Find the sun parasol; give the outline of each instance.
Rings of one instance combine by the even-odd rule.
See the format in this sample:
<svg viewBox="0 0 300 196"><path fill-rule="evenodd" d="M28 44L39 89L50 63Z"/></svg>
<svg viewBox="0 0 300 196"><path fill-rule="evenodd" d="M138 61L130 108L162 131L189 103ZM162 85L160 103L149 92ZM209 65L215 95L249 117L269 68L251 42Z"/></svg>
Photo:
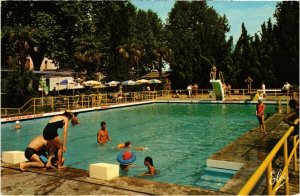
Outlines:
<svg viewBox="0 0 300 196"><path fill-rule="evenodd" d="M117 81L112 81L105 84L111 87L115 87L119 84L121 83Z"/></svg>
<svg viewBox="0 0 300 196"><path fill-rule="evenodd" d="M83 85L88 86L100 86L103 84L101 82L93 80L91 80L83 82Z"/></svg>
<svg viewBox="0 0 300 196"><path fill-rule="evenodd" d="M141 80L137 80L136 83L139 84L148 84L149 82L149 80L143 79L139 79Z"/></svg>
<svg viewBox="0 0 300 196"><path fill-rule="evenodd" d="M129 80L122 82L122 85L127 86L131 85L129 86L134 85L136 84L136 82L131 80L130 80Z"/></svg>
<svg viewBox="0 0 300 196"><path fill-rule="evenodd" d="M158 84L163 83L159 80L157 79L151 79L150 81L149 79L149 84Z"/></svg>

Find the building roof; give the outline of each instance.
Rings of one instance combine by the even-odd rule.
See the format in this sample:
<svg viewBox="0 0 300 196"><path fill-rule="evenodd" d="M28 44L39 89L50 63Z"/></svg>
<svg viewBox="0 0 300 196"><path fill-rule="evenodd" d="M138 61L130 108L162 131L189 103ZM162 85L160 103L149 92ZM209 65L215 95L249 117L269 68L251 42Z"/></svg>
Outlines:
<svg viewBox="0 0 300 196"><path fill-rule="evenodd" d="M141 77L141 78L146 79L156 79L161 78L159 76L159 72L151 72L147 74ZM167 78L170 74L166 73L162 73L161 77L163 78Z"/></svg>

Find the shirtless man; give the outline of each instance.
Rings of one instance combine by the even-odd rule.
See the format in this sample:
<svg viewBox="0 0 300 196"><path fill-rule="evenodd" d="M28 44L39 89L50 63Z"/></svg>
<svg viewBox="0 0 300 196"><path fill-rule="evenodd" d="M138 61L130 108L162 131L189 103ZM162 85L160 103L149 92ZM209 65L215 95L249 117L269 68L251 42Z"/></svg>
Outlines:
<svg viewBox="0 0 300 196"><path fill-rule="evenodd" d="M48 148L47 143L47 141L42 137L44 136L37 136L32 140L28 146L25 151L25 157L30 161L28 162L24 162L20 163L20 169L21 171L25 171L25 168L34 167L46 167L40 158L41 154L47 157L46 151L47 152L46 148ZM51 162L51 157L48 161L47 166L48 167L52 167Z"/></svg>
<svg viewBox="0 0 300 196"><path fill-rule="evenodd" d="M108 132L106 128L106 122L102 121L101 124L101 128L98 132L97 135L97 139L98 143L102 144L106 144L109 141L111 141L111 139L108 134Z"/></svg>

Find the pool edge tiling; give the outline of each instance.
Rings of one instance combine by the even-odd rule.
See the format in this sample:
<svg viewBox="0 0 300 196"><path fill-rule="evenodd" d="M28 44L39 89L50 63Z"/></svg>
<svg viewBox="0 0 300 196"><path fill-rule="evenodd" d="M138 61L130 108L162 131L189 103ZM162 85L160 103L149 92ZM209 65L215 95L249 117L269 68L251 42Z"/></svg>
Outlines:
<svg viewBox="0 0 300 196"><path fill-rule="evenodd" d="M112 109L126 107L140 105L155 103L155 101L142 101L144 102L127 103L115 105L103 106L96 107L90 108L86 108L82 109L70 110L73 112L86 112L102 110ZM1 118L1 123L12 122L19 120L30 120L40 118L48 117L61 114L65 111L60 111L58 112L53 112L37 114L28 115L20 116L9 117L5 118Z"/></svg>

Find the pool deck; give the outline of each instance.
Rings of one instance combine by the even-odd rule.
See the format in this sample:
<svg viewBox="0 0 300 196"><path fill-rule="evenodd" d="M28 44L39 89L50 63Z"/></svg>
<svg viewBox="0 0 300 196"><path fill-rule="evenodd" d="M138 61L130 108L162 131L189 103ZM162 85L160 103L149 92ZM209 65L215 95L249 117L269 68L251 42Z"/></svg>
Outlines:
<svg viewBox="0 0 300 196"><path fill-rule="evenodd" d="M48 194L55 195L104 195L146 195L150 194L165 195L220 195L237 194L249 178L283 135L288 128L286 124L282 122L283 114L275 114L266 121L266 126L268 133L265 137L261 137L257 127L252 129L235 141L225 147L210 157L208 158L212 161L227 161L237 163L237 165L243 165L232 179L228 181L220 191L212 191L194 187L163 183L138 178L120 177L110 181L105 181L89 178L88 171L79 169L69 168L62 170L55 169L47 170L35 168L28 169L25 173L18 170L18 164L14 165L11 164L1 163L1 193L5 195L44 195ZM299 193L299 172L291 172L289 177L290 179L290 193L295 194ZM261 184L254 194L266 194L265 182ZM279 155L275 162L279 169L282 164L282 155ZM284 193L280 188L278 193Z"/></svg>
<svg viewBox="0 0 300 196"><path fill-rule="evenodd" d="M155 195L220 195L225 193L211 191L193 187L175 185L175 184L160 183L154 181L137 178L119 177L110 181L105 181L97 179L88 178L88 171L72 168L67 168L62 170L54 169L49 170L34 168L29 169L25 172L21 172L18 168L18 164L14 165L2 163L1 166L1 193L5 195L81 195Z"/></svg>

